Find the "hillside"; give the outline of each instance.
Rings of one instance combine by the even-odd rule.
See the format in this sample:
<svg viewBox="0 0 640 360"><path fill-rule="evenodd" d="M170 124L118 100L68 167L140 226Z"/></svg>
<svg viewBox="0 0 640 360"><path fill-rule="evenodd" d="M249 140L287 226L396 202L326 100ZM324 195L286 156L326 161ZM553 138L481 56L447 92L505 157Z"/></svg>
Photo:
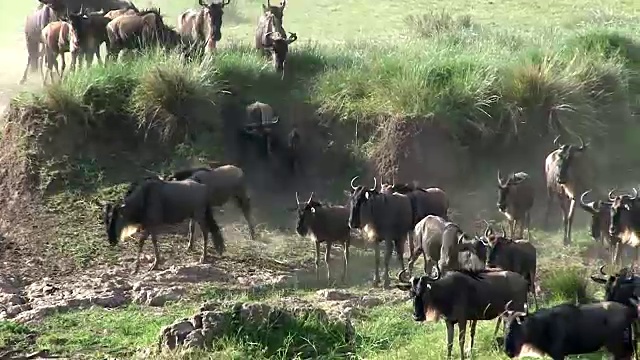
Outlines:
<svg viewBox="0 0 640 360"><path fill-rule="evenodd" d="M451 7L442 2L409 1L404 8L392 3L371 6L363 0L288 3L284 27L301 38L291 46L284 80L250 46L260 2L235 0L225 10L220 47L212 59L187 63L178 54L153 52L104 67L94 66L69 75L62 83L42 88L36 73L24 88L17 86L17 71L3 71L0 81L5 85L0 98L7 103L0 147L0 234L0 298L12 305L0 307L0 353L45 351L49 354L92 358L117 357L172 357L154 352L159 330L177 319L195 314L204 301L235 302L254 302L324 308L331 320L291 320L296 332L229 327L208 353L179 353L183 358L404 358L416 355L442 359L446 350L443 324L414 325L406 295L397 290L372 289L373 251L357 239L352 249L348 284L329 284L315 278L313 243L295 234L295 194L344 204L350 178L357 175L365 185L375 176L394 182L413 182L443 188L451 199L452 219L470 234L484 230L483 220L504 220L496 209L496 172L527 171L536 183L532 240L540 255L537 286L544 305L602 295L586 277L609 259L608 249L590 239L587 212L576 209L572 245L563 247L558 203L552 204L553 230L540 228L546 210L543 165L558 133L563 143L577 143L580 135L589 143L588 152L596 176L592 186L604 196L609 189L634 187L640 158L636 154L640 100L640 33L637 27L640 5L627 0L610 4L588 0L578 8L573 2L557 1L546 5L514 0L500 3L457 0ZM160 236L161 271L131 275L137 244L128 242L109 248L101 215L101 203L120 200L130 181L213 160L240 165L247 175L259 240L249 241L246 223L234 204L228 204L214 216L222 225L228 251L208 264L199 265L200 237L193 252L185 251L187 224L173 226ZM281 164L242 154L235 135L247 104L257 100L271 104L280 115L283 134L295 126L302 135L303 174L287 176ZM22 14L3 21L3 68L23 69ZM493 321L481 323L474 347L477 359L507 358L492 346ZM159 1L136 3L139 7L158 6L170 24L192 3ZM31 6L3 4L0 12L27 14ZM342 250L332 251L333 274L340 273ZM144 246L143 270L152 263L152 248ZM400 267L393 258L392 274Z"/></svg>

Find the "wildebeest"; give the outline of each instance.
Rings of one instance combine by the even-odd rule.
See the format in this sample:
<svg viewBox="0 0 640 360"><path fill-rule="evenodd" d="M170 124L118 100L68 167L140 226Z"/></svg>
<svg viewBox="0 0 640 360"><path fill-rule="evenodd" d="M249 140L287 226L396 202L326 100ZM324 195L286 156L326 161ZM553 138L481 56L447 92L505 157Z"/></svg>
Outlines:
<svg viewBox="0 0 640 360"><path fill-rule="evenodd" d="M414 226L427 215L435 215L448 220L449 201L445 191L437 187L422 188L415 184L393 184L382 184L381 192L386 193L391 193L395 192L407 195L411 201L412 209L412 225Z"/></svg>
<svg viewBox="0 0 640 360"><path fill-rule="evenodd" d="M402 269L404 269L403 253L404 249L404 241L409 231L413 231L412 218L412 210L409 198L405 194L395 193L381 193L377 188L377 181L374 176L374 187L370 189L360 186L355 187L353 183L357 176L352 179L350 184L353 190L349 200L349 228L354 229L362 229L369 241L373 244L375 252L375 267L374 286L378 286L380 280L379 273L380 251L379 242L385 241L384 276L384 287L388 287L390 281L388 272L390 259L394 248Z"/></svg>
<svg viewBox="0 0 640 360"><path fill-rule="evenodd" d="M272 61L274 68L284 76L284 68L288 51L288 46L292 43L297 40L297 34L291 33L288 39L282 24L283 18L283 14L286 4L286 0L283 0L279 6L271 5L269 1L266 5L262 4L263 12L258 21L255 36L255 48L272 57Z"/></svg>
<svg viewBox="0 0 640 360"><path fill-rule="evenodd" d="M585 198L591 190L588 190L583 193L580 198L580 207L591 215L590 233L593 239L600 242L602 244L606 242L610 248L611 256L611 262L616 263L618 255L618 247L619 239L610 236L608 231L610 223L610 214L612 202L608 201L596 200L589 202L585 202Z"/></svg>
<svg viewBox="0 0 640 360"><path fill-rule="evenodd" d="M343 246L343 266L342 282L346 281L348 274L349 249L351 237L348 223L349 215L349 209L344 206L335 205L329 206L313 199L313 192L305 203L300 202L296 191L297 213L297 221L296 232L301 236L305 236L309 235L313 240L315 245L315 255L316 277L319 280L320 245L323 241L326 246L324 259L327 270L327 281L331 280L330 254L332 243L341 243Z"/></svg>
<svg viewBox="0 0 640 360"><path fill-rule="evenodd" d="M69 22L63 21L54 21L49 23L43 28L41 41L43 45L43 62L46 63L46 70L42 75L43 84L45 83L48 75L53 84L53 68L55 67L60 80L63 76L66 67L65 52L71 52L71 70L75 69L77 58L80 50L78 42L78 38L76 33ZM60 57L61 63L61 70L58 66L57 57Z"/></svg>
<svg viewBox="0 0 640 360"><path fill-rule="evenodd" d="M177 30L183 37L203 44L205 52L210 53L216 49L216 44L221 38L221 32L223 12L224 6L229 4L231 0L227 0L220 3L216 3L212 2L208 4L202 0L198 0L198 4L202 7L198 10L188 9L178 16L178 22Z"/></svg>
<svg viewBox="0 0 640 360"><path fill-rule="evenodd" d="M549 308L541 309L531 314L519 311L506 311L505 320L504 352L511 358L531 356L540 357L547 355L556 360L564 359L567 355L572 355L592 353L604 348L617 359L631 359L634 352L634 346L632 338L632 324L638 319L638 311L635 307L629 307L616 302L606 301L581 305L563 304Z"/></svg>
<svg viewBox="0 0 640 360"><path fill-rule="evenodd" d="M132 3L128 2L129 3L125 6L121 8L108 11L104 16L105 17L111 20L115 19L117 17L124 15L134 15L139 13L139 9Z"/></svg>
<svg viewBox="0 0 640 360"><path fill-rule="evenodd" d="M28 55L27 62L23 75L19 83L23 85L27 78L29 72L34 72L38 70L41 64L40 62L41 52L40 47L42 35L42 31L46 25L61 18L66 13L67 9L62 0L39 0L42 5L31 14L27 16L25 20L24 31Z"/></svg>
<svg viewBox="0 0 640 360"><path fill-rule="evenodd" d="M189 218L194 218L202 230L204 239L201 262L205 262L207 255L207 245L208 233L211 232L215 249L219 253L224 252L224 240L220 232L220 228L213 217L210 201L207 195L207 186L192 179L176 181L167 181L155 178L148 178L141 182L131 184L121 203L116 205L110 204L105 205L105 222L109 243L113 246L117 245L119 239L123 239L141 228L143 232L138 244L138 255L136 260L134 273L138 273L140 257L145 240L151 235L155 258L150 271L158 268L160 257L157 241L157 235L162 225L179 223Z"/></svg>
<svg viewBox="0 0 640 360"><path fill-rule="evenodd" d="M530 219L531 209L534 203L534 189L528 174L524 172L512 173L505 180L502 177L499 170L497 175L498 185L498 196L497 207L500 212L504 214L508 221L512 239L516 237L516 225L520 226L519 238L523 238L525 225L527 229L527 237L530 238Z"/></svg>
<svg viewBox="0 0 640 360"><path fill-rule="evenodd" d="M528 284L522 276L516 273L508 271L499 271L486 269L479 271L455 270L442 275L440 271L436 266L437 275L433 277L427 275L419 277L412 277L408 282L403 279L403 271L397 276L400 284L396 285L398 289L410 292L414 304L413 319L418 322L438 320L440 316L445 319L447 330L447 359L451 358L453 345L454 325L458 323L459 333L459 344L461 360L465 358L464 347L467 322L471 320L470 341L470 349L473 348L477 320L489 320L499 317L494 333L494 337L498 330L501 320L499 316L503 313L508 304L521 311L525 310Z"/></svg>
<svg viewBox="0 0 640 360"><path fill-rule="evenodd" d="M244 171L239 167L232 165L222 165L214 168L199 167L181 170L174 173L166 178L166 180L178 180L193 179L205 185L209 189L207 193L212 206L218 207L223 205L233 198L243 214L248 225L250 238L256 241L255 228L252 220L250 199L248 194L246 181ZM188 250L192 249L194 234L194 222L190 220L189 229L189 239Z"/></svg>
<svg viewBox="0 0 640 360"><path fill-rule="evenodd" d="M239 137L254 140L259 144L262 156L267 157L271 154L271 144L272 146L271 136L273 131L273 127L279 122L279 118L273 109L270 105L259 101L256 101L250 104L245 107L246 115L246 122L240 130Z"/></svg>
<svg viewBox="0 0 640 360"><path fill-rule="evenodd" d="M507 238L503 227L501 236L498 234L488 225L481 240L487 247L487 266L494 267L515 272L520 274L527 280L529 287L529 291L532 295L534 300L534 304L537 310L538 308L535 283L537 264L537 250L529 241L523 240L515 240Z"/></svg>
<svg viewBox="0 0 640 360"><path fill-rule="evenodd" d="M111 19L106 17L104 11L102 10L98 12L91 12L86 14L81 11L79 14L69 14L69 19L78 38L78 42L81 52L87 67L91 66L94 55L99 64L103 64L100 54L100 48L101 44L107 42L108 38L107 31L107 26ZM82 61L81 60L78 67L82 67Z"/></svg>
<svg viewBox="0 0 640 360"><path fill-rule="evenodd" d="M630 306L634 306L628 299L635 297L640 296L640 277L627 268L623 268L613 275L609 275L604 272L605 265L602 265L599 269L600 274L605 277L601 277L596 275L592 275L591 278L594 282L605 285L605 301L615 301Z"/></svg>
<svg viewBox="0 0 640 360"><path fill-rule="evenodd" d="M433 215L428 215L415 225L412 238L414 251L410 253L408 267L409 274L412 274L413 265L421 254L424 259L424 272L429 275L436 264L442 271L464 269L475 271L483 269L486 258L486 246L476 238L468 238L458 225L448 221L441 217Z"/></svg>
<svg viewBox="0 0 640 360"><path fill-rule="evenodd" d="M125 15L117 17L109 22L107 26L107 31L108 39L107 46L108 50L107 59L115 60L122 49L137 50L142 49L151 45L160 45L169 48L175 48L181 41L179 34L173 29L166 25L158 9L152 8L153 9L143 10L135 15Z"/></svg>
<svg viewBox="0 0 640 360"><path fill-rule="evenodd" d="M554 197L558 199L562 211L563 225L563 241L565 245L571 243L571 232L577 194L581 194L588 189L588 184L591 180L585 157L583 152L589 146L579 136L580 146L562 144L558 144L559 135L554 140L554 145L559 146L546 157L545 164L545 172L547 191L547 210L545 216L545 227L547 226L552 202Z"/></svg>
<svg viewBox="0 0 640 360"><path fill-rule="evenodd" d="M613 196L615 189L609 192L609 201L612 203L610 209L610 215L609 236L617 239L616 250L616 258L619 257L620 245L623 244L633 247L635 251L635 260L638 261L640 242L640 237L638 234L640 231L640 208L637 197L639 192L633 187L633 196L625 195Z"/></svg>

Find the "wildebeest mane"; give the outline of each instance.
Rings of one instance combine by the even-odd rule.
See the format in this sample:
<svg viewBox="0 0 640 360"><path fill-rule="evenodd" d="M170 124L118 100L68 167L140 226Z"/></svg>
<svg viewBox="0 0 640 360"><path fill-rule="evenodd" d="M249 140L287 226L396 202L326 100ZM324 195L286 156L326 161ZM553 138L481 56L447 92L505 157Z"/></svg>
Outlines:
<svg viewBox="0 0 640 360"><path fill-rule="evenodd" d="M201 171L211 171L212 169L213 168L205 167L197 167L195 168L191 168L179 170L167 177L167 180L178 180L176 181L184 180L189 178L195 173Z"/></svg>
<svg viewBox="0 0 640 360"><path fill-rule="evenodd" d="M156 15L162 19L162 16L160 12L160 9L155 7L150 7L152 8L148 8L140 10L138 13L139 16L144 16L148 14L152 14L152 13Z"/></svg>

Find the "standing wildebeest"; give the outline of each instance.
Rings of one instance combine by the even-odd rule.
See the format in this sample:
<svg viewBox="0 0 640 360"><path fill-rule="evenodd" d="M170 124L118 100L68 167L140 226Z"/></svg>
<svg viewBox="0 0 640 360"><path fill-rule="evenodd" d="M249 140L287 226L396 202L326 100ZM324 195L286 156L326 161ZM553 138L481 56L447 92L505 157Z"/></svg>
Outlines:
<svg viewBox="0 0 640 360"><path fill-rule="evenodd" d="M297 34L289 32L290 36L288 39L282 24L283 16L283 12L286 5L286 0L283 0L279 6L271 5L268 1L267 5L262 4L263 12L258 21L255 36L255 43L256 49L263 51L264 55L271 55L274 68L284 76L284 68L288 51L288 46L292 43L297 40Z"/></svg>
<svg viewBox="0 0 640 360"><path fill-rule="evenodd" d="M77 58L80 51L77 34L74 30L71 24L65 21L52 21L43 28L41 41L43 45L43 63L46 63L46 70L42 75L43 84L46 84L47 75L53 84L53 68L55 67L59 78L62 79L66 66L65 55L66 51L71 53L71 70L75 69ZM59 56L61 60L61 70L59 69L57 59Z"/></svg>
<svg viewBox="0 0 640 360"><path fill-rule="evenodd" d="M454 325L458 323L459 333L460 358L465 359L464 348L467 322L471 320L470 339L470 352L474 343L477 320L490 320L498 317L498 321L494 333L494 338L501 322L499 317L509 303L516 309L524 311L527 297L527 282L521 275L508 271L483 270L475 272L463 270L450 271L443 275L436 266L437 273L436 277L424 276L411 278L408 282L402 278L403 272L398 275L398 280L402 283L397 285L398 289L410 292L414 304L413 319L418 322L438 320L441 315L445 319L447 330L447 359L451 358L453 345Z"/></svg>
<svg viewBox="0 0 640 360"><path fill-rule="evenodd" d="M475 271L483 269L486 258L486 245L477 239L468 239L457 224L449 222L440 216L428 215L414 226L413 236L409 239L415 243L410 247L415 249L410 255L408 266L409 275L412 274L413 265L420 255L423 255L425 273L429 275L437 264L442 271L464 269Z"/></svg>
<svg viewBox="0 0 640 360"><path fill-rule="evenodd" d="M212 169L204 167L187 169L178 171L167 177L167 180L176 180L193 179L205 185L208 190L208 195L211 205L215 207L221 206L228 202L230 198L234 199L237 205L241 210L247 222L251 239L256 240L255 230L253 222L251 218L251 210L250 199L248 195L246 181L243 170L236 166L232 165L223 165ZM188 249L192 250L195 223L191 220L189 224L189 238Z"/></svg>
<svg viewBox="0 0 640 360"><path fill-rule="evenodd" d="M561 360L570 355L584 354L596 352L603 347L617 359L623 359L630 360L634 352L634 346L632 338L632 324L638 319L638 311L635 307L629 307L616 302L606 301L602 302L581 305L563 304L548 308L539 310L532 314L518 311L506 311L505 318L504 353L511 358L517 358L530 356L537 357L549 356L555 360ZM636 299L630 299L634 304Z"/></svg>
<svg viewBox="0 0 640 360"><path fill-rule="evenodd" d="M330 256L331 247L333 243L339 243L343 244L343 268L342 281L345 282L347 277L348 271L349 249L351 237L348 223L349 217L349 209L344 206L328 206L317 201L313 200L313 192L305 203L301 203L296 192L297 212L298 216L296 230L300 236L306 236L307 234L314 240L315 246L315 255L316 279L319 280L320 245L323 241L326 246L324 259L327 270L327 280L331 281Z"/></svg>
<svg viewBox="0 0 640 360"><path fill-rule="evenodd" d="M107 30L108 40L107 44L108 50L107 59L115 60L122 49L137 50L142 49L152 45L159 45L172 48L178 45L180 38L176 31L166 25L158 9L141 10L137 15L125 15L117 17L109 22L107 26Z"/></svg>
<svg viewBox="0 0 640 360"><path fill-rule="evenodd" d="M617 248L619 240L616 238L610 236L608 231L610 223L610 214L612 202L598 200L590 202L585 202L584 198L592 190L588 190L583 193L580 198L580 205L582 209L591 214L591 221L590 230L592 238L602 244L606 242L609 245L611 254L611 262L616 264L617 258Z"/></svg>
<svg viewBox="0 0 640 360"><path fill-rule="evenodd" d="M554 145L559 145L557 149L553 151L546 157L545 164L545 171L547 191L547 210L545 216L545 228L548 224L548 220L552 201L555 196L559 201L562 212L564 232L563 233L563 241L565 245L571 243L571 232L577 194L581 194L588 188L587 183L591 180L583 152L588 146L580 136L579 138L581 146L558 144L559 136L554 139Z"/></svg>
<svg viewBox="0 0 640 360"><path fill-rule="evenodd" d="M69 14L69 19L78 37L78 43L81 50L82 56L87 67L91 66L94 56L95 56L99 65L103 64L100 54L100 45L108 41L107 26L111 19L105 16L104 11L96 12L85 14L82 11L78 14ZM82 61L79 61L79 67L82 68Z"/></svg>
<svg viewBox="0 0 640 360"><path fill-rule="evenodd" d="M640 205L637 198L639 192L633 187L633 196L623 195L613 197L614 189L609 194L609 200L612 204L610 210L610 217L609 236L618 240L616 247L616 258L620 256L621 244L627 245L633 247L635 251L635 260L638 261L640 242Z"/></svg>
<svg viewBox="0 0 640 360"><path fill-rule="evenodd" d="M23 75L19 83L23 85L27 78L29 72L37 71L41 64L40 62L41 52L40 47L42 35L42 31L46 25L53 21L60 19L65 13L67 9L62 0L40 0L41 6L31 14L27 16L25 20L24 31L28 55L27 62Z"/></svg>
<svg viewBox="0 0 640 360"><path fill-rule="evenodd" d="M240 130L239 136L243 139L250 139L254 140L259 144L260 152L265 158L271 155L272 136L273 128L279 122L279 118L273 109L270 105L259 101L256 101L250 104L245 107L246 115L246 122Z"/></svg>
<svg viewBox="0 0 640 360"><path fill-rule="evenodd" d="M138 255L136 261L134 273L138 273L140 257L145 240L151 235L155 258L150 271L157 269L160 258L157 241L157 235L161 225L178 223L190 218L194 219L199 223L204 238L201 262L205 262L207 255L207 246L208 232L212 233L215 250L221 254L224 250L224 240L220 232L220 228L213 217L210 201L207 195L207 186L191 179L176 181L168 181L148 178L140 183L132 183L121 204L116 205L108 204L105 208L105 220L109 243L113 246L117 244L118 240L130 235L140 228L144 230L138 244Z"/></svg>
<svg viewBox="0 0 640 360"><path fill-rule="evenodd" d="M414 184L383 184L380 192L387 193L391 193L395 192L407 195L411 201L412 211L412 226L414 226L427 215L433 215L448 219L449 200L445 192L441 189L437 187L422 188Z"/></svg>
<svg viewBox="0 0 640 360"><path fill-rule="evenodd" d="M231 0L227 0L220 3L212 3L207 4L202 0L198 0L201 9L197 10L192 9L188 9L178 16L178 22L177 30L184 38L189 38L193 41L204 44L205 48L205 52L210 53L216 49L216 44L221 38L221 32L223 12L224 6L229 4Z"/></svg>
<svg viewBox="0 0 640 360"><path fill-rule="evenodd" d="M531 211L534 201L534 189L528 174L524 172L513 173L506 179L503 180L499 170L497 175L498 185L498 196L497 207L500 212L504 214L508 221L512 239L516 237L516 225L520 226L519 238L523 238L525 225L527 229L527 238L530 238L530 217Z"/></svg>
<svg viewBox="0 0 640 360"><path fill-rule="evenodd" d="M537 263L537 253L536 249L529 241L523 240L515 240L506 238L506 234L503 227L501 235L496 234L488 223L481 241L488 247L487 263L488 267L494 267L515 272L523 276L527 281L529 286L529 290L533 297L536 310L538 308L535 283Z"/></svg>
<svg viewBox="0 0 640 360"><path fill-rule="evenodd" d="M379 273L380 253L379 242L385 241L384 278L384 288L388 287L390 282L388 271L390 259L394 248L402 269L404 269L403 253L404 249L404 239L413 228L412 223L412 210L409 198L405 194L393 193L382 193L377 190L377 181L374 176L374 187L370 189L360 186L355 187L352 183L356 180L357 176L352 179L350 184L353 190L349 200L349 228L354 229L362 229L369 241L374 246L375 254L375 265L374 286L378 286L380 279Z"/></svg>
<svg viewBox="0 0 640 360"><path fill-rule="evenodd" d="M630 306L634 306L628 299L640 295L640 277L627 268L620 269L619 272L613 275L609 275L604 272L605 265L602 265L599 269L599 271L604 277L592 275L591 278L594 282L605 285L605 301L615 301Z"/></svg>

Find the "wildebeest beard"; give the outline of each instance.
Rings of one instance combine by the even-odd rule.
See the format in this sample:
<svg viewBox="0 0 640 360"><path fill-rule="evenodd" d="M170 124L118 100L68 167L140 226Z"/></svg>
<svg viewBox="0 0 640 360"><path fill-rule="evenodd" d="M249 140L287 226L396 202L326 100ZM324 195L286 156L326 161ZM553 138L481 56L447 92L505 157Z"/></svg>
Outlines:
<svg viewBox="0 0 640 360"><path fill-rule="evenodd" d="M351 197L350 204L351 202L351 208L349 218L349 223L352 228L360 228L361 224L360 213L362 204L365 200L365 194L368 190L362 186L358 186L358 188L354 192Z"/></svg>

